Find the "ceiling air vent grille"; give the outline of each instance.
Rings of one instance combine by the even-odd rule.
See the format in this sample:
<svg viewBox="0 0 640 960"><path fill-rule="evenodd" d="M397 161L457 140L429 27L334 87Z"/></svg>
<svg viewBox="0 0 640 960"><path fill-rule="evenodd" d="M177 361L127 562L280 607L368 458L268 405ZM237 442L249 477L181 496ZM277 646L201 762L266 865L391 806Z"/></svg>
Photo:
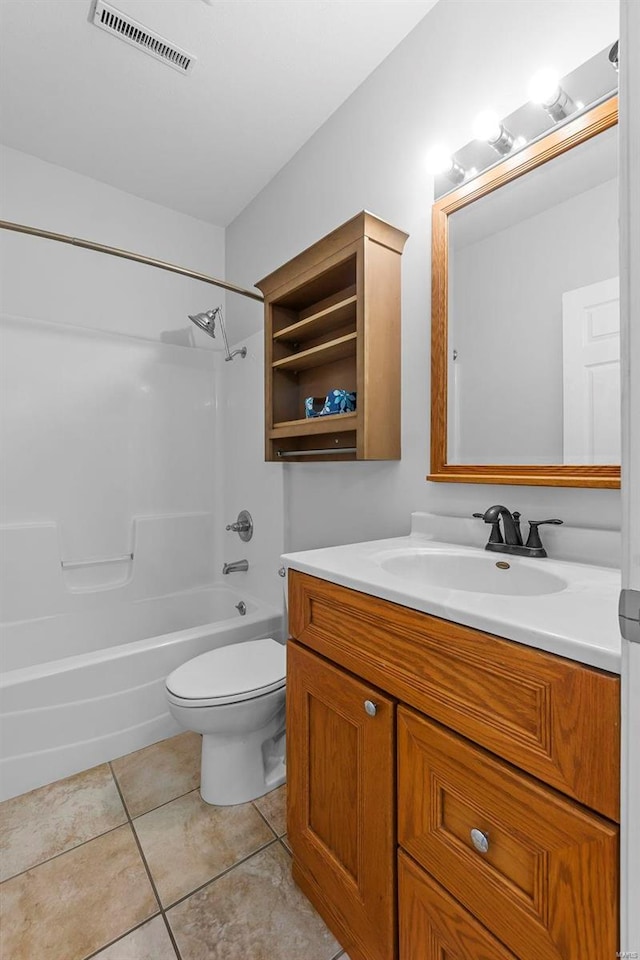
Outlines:
<svg viewBox="0 0 640 960"><path fill-rule="evenodd" d="M93 16L93 23L97 26L184 74L190 73L196 61L195 57L135 20L119 11L103 0L96 0Z"/></svg>

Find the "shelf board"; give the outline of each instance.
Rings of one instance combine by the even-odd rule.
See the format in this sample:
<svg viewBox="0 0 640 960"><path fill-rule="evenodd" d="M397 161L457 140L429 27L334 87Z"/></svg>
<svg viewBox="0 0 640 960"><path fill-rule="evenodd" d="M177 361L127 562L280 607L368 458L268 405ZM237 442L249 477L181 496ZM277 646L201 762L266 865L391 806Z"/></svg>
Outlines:
<svg viewBox="0 0 640 960"><path fill-rule="evenodd" d="M273 362L272 366L273 370L290 371L296 372L318 366L351 356L355 356L357 334L354 332L287 357Z"/></svg>
<svg viewBox="0 0 640 960"><path fill-rule="evenodd" d="M275 423L269 433L269 439L280 439L290 437L313 435L344 432L356 429L357 423L357 411L343 414L336 414L313 418L306 418Z"/></svg>
<svg viewBox="0 0 640 960"><path fill-rule="evenodd" d="M357 300L357 295L352 295L332 305L290 325L273 334L274 341L293 342L301 342L343 326L351 320L355 320L355 312Z"/></svg>

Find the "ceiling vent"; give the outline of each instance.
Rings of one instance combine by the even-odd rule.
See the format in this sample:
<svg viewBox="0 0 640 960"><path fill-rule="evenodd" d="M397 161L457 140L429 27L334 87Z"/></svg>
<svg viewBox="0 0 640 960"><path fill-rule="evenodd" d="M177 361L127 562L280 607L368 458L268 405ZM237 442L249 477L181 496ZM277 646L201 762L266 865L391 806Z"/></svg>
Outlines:
<svg viewBox="0 0 640 960"><path fill-rule="evenodd" d="M95 25L184 74L190 73L196 61L195 57L130 17L124 14L103 0L96 0L93 16L93 21Z"/></svg>

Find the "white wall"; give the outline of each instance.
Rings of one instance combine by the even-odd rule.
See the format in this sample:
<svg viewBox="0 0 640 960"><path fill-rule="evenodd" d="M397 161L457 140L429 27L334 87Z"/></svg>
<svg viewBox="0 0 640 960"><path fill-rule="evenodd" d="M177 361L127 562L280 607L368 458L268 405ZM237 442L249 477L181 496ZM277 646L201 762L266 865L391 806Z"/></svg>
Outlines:
<svg viewBox="0 0 640 960"><path fill-rule="evenodd" d="M1 433L3 498L1 523L11 527L13 572L24 563L24 590L31 594L31 609L47 614L37 596L38 583L29 580L30 552L39 551L55 523L58 545L54 561L119 556L133 549L134 517L180 515L183 519L161 543L151 562L157 569L184 570L180 553L197 551L202 563L192 565L200 582L210 582L221 557L221 534L212 539L211 530L220 530L221 454L215 394L222 361L212 342L194 328L185 315L222 301L215 288L136 264L36 238L0 232L4 282L1 301L3 381ZM2 149L2 218L131 249L224 277L224 231L13 150ZM127 571L107 566L91 568L81 586L98 586L121 580ZM185 515L202 513L202 526Z"/></svg>
<svg viewBox="0 0 640 960"><path fill-rule="evenodd" d="M507 3L496 0L442 0L227 229L227 271L234 281L249 286L364 207L411 233L403 258L403 455L400 463L284 464L285 543L291 550L407 532L411 509L467 514L501 501L527 516L553 515L577 525L619 526L620 497L618 491L604 491L428 483L429 403L430 214L434 186L425 172L425 151L435 140L448 139L453 149L469 141L474 115L489 104L504 116L525 101L528 78L543 64L552 63L564 75L618 36L618 4L613 0L523 0ZM259 322L251 311L230 305L238 335L256 332Z"/></svg>

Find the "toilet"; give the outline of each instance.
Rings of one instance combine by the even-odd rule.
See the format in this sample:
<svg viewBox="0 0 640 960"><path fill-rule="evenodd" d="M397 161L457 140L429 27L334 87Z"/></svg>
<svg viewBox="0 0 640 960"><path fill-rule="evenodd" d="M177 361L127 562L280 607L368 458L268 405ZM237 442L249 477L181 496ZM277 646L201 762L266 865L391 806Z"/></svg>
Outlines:
<svg viewBox="0 0 640 960"><path fill-rule="evenodd" d="M270 637L223 646L196 657L177 668L166 679L166 690L170 713L183 728L202 734L201 796L208 804L229 805L243 803L257 798L281 785L285 779L285 709L286 647Z"/></svg>

